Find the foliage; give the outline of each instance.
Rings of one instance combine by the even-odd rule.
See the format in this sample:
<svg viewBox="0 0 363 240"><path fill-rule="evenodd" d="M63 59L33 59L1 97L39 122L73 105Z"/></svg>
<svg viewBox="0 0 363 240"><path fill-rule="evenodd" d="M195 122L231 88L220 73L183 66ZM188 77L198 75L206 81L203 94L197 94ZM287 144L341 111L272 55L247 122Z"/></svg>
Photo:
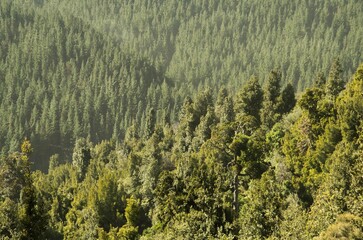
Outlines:
<svg viewBox="0 0 363 240"><path fill-rule="evenodd" d="M319 239L362 239L363 163L363 65L359 66L352 78L348 77L361 59L362 21L362 4L358 1L281 1L277 2L213 0L161 1L29 0L0 1L0 239Z"/></svg>
<svg viewBox="0 0 363 240"><path fill-rule="evenodd" d="M214 238L229 239L297 239L328 238L332 236L360 237L361 231L358 223L362 217L361 200L362 132L361 121L357 120L362 113L360 87L362 80L360 67L345 89L340 92L335 101L329 100L331 96L314 87L305 91L301 96L296 107L290 108L295 102L295 97L289 97L291 106L282 111L278 107L285 92L275 91L273 100L265 96L260 106L266 106L266 102L273 103L278 117L270 120L270 131L265 124L257 123L249 128L252 118L261 117L264 111L247 111L243 101L231 99L227 90L221 90L215 103L209 90L200 93L196 100L186 97L178 126L167 125L162 127L149 121L149 134L142 138L142 129L129 129L130 133L123 143L118 143L114 140L105 140L95 145L83 138L77 140L73 149L72 163L62 163L59 155L52 156L49 172L31 171L29 158L34 150L28 138L20 145L21 152L16 152L2 158L0 172L0 200L1 236L7 238L42 237L56 239L153 239L157 238L176 239ZM330 101L334 110L328 113L320 106L325 101ZM235 117L225 117L227 112ZM256 80L252 80L253 84L258 87ZM233 104L239 112L234 112ZM350 116L344 115L349 110Z"/></svg>

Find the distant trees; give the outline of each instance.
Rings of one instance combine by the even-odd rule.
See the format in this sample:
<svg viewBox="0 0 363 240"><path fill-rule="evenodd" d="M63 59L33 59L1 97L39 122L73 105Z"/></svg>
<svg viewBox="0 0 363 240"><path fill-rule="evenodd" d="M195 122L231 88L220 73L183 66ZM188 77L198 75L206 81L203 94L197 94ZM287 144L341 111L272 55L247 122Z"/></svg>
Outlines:
<svg viewBox="0 0 363 240"><path fill-rule="evenodd" d="M70 161L75 140L83 137L95 143L112 138L118 142L123 140L129 127L136 126L140 137L151 136L153 125L176 122L186 96L195 96L208 86L213 99L224 84L231 95L242 87L246 88L237 99L241 100L234 107L229 96L215 106L216 117L223 122L233 121L235 117L249 119L245 127L249 132L262 122L270 128L281 112L285 112L293 106L284 106L292 96L292 88L298 91L311 86L318 70L322 72L316 86L334 98L345 85L344 80L361 59L359 54L351 54L359 51L363 34L359 24L362 20L359 1L319 3L283 1L279 4L269 4L268 8L257 1L235 3L230 1L214 1L207 4L196 1L181 3L177 1L144 3L143 1L101 4L96 1L79 1L76 5L71 1L54 1L59 7L55 10L50 2L38 1L25 4L18 0L3 2L0 7L1 17L0 34L4 36L0 42L1 115L0 124L0 143L3 153L15 151L24 136L28 136L37 150L31 158L37 169L48 170L48 158L56 153ZM269 80L265 73L276 67L280 68L280 86L278 103L265 102L263 118L259 116L258 92L250 91L246 83L251 75L255 74L257 82L262 85ZM195 125L207 111L196 106ZM327 100L321 105L327 115L332 102ZM341 58L332 67L329 74L329 66L335 57ZM236 110L236 117L232 113L231 108ZM195 104L200 101L193 97ZM251 94L257 94L255 100Z"/></svg>
<svg viewBox="0 0 363 240"><path fill-rule="evenodd" d="M0 183L0 233L2 237L17 238L88 239L153 239L162 237L171 238L213 238L232 239L236 237L246 239L282 238L301 239L324 238L335 236L360 239L362 232L361 181L362 153L360 116L363 110L361 95L362 75L360 66L350 82L338 93L335 102L325 90L325 85L320 88L314 86L302 93L297 106L292 86L288 84L283 90L273 91L276 79L265 85L265 92L253 78L232 98L226 89L222 89L214 101L209 90L200 93L195 99L186 98L178 126L153 124L152 110L145 123L145 128L129 128L124 142L120 143L114 140L106 140L94 145L83 137L75 141L71 163L63 163L60 156L52 155L49 173L31 171L29 157L34 149L28 140L24 140L20 151L1 158ZM257 118L261 119L266 102L273 103L276 118L270 121L270 128ZM259 98L260 102L255 109L245 104L250 101L255 103ZM328 112L324 107L327 102L331 104L333 110ZM142 137L148 128L151 135ZM251 126L251 119L255 119L255 125Z"/></svg>
<svg viewBox="0 0 363 240"><path fill-rule="evenodd" d="M0 1L0 207L0 239L291 239L362 238L363 151L363 65L358 68L349 82L347 77L361 59L359 53L363 36L361 27L363 6L360 1L330 2L282 0L278 3L254 1L110 1L78 0L28 1Z"/></svg>

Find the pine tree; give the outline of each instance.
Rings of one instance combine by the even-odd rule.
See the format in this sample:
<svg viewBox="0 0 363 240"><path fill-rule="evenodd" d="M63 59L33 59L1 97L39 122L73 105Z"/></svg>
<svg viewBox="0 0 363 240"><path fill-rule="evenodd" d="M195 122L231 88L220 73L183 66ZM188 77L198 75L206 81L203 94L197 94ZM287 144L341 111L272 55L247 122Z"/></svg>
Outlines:
<svg viewBox="0 0 363 240"><path fill-rule="evenodd" d="M279 100L278 112L281 114L285 114L291 111L295 105L296 104L295 93L294 89L291 83L289 83L283 90L280 95Z"/></svg>
<svg viewBox="0 0 363 240"><path fill-rule="evenodd" d="M235 110L237 115L237 119L243 115L253 116L259 123L260 119L260 111L262 106L263 98L263 92L257 78L253 75L246 84L237 94L237 96L235 102Z"/></svg>
<svg viewBox="0 0 363 240"><path fill-rule="evenodd" d="M281 72L277 70L272 70L274 71L271 71L266 85L264 89L264 96L263 107L261 110L261 121L263 125L269 129L273 126L273 124L277 122L281 116L278 112L278 99L280 95L280 91L281 87L280 88L281 78Z"/></svg>
<svg viewBox="0 0 363 240"><path fill-rule="evenodd" d="M219 92L218 95L215 108L216 117L218 118L220 123L229 123L233 121L234 119L234 115L233 102L227 91L226 87L222 87Z"/></svg>
<svg viewBox="0 0 363 240"><path fill-rule="evenodd" d="M342 78L342 72L343 72L341 64L339 59L336 59L331 66L329 74L326 85L326 94L333 99L335 99L338 95L344 88L345 87L345 83L343 79Z"/></svg>
<svg viewBox="0 0 363 240"><path fill-rule="evenodd" d="M146 138L150 138L153 133L154 133L156 122L156 113L154 109L152 107L148 112L146 116L146 120L145 133Z"/></svg>
<svg viewBox="0 0 363 240"><path fill-rule="evenodd" d="M86 139L82 138L76 141L72 156L72 164L76 169L78 176L78 178L81 182L84 178L87 170L88 165L90 164L91 156L91 145Z"/></svg>

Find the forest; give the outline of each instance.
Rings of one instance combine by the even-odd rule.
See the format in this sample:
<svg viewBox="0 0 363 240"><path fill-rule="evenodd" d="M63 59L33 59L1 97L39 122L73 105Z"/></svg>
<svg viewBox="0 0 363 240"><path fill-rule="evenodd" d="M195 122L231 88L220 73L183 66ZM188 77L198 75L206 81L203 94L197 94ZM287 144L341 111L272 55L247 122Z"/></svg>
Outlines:
<svg viewBox="0 0 363 240"><path fill-rule="evenodd" d="M1 0L0 5L0 239L271 239L363 239L363 14L363 3L359 0L290 1L226 0L151 0Z"/></svg>

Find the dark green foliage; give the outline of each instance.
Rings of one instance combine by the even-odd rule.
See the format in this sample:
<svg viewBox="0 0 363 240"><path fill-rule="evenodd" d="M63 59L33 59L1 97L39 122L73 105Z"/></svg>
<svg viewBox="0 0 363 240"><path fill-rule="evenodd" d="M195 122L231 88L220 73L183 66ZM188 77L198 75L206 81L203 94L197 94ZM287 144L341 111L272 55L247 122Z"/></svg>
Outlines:
<svg viewBox="0 0 363 240"><path fill-rule="evenodd" d="M105 2L80 0L76 4L69 0L30 1L25 4L20 0L3 0L0 7L0 103L0 143L3 154L17 150L20 139L27 135L37 150L31 158L35 168L48 171L48 158L57 153L63 161L70 160L75 140L84 137L95 143L112 138L118 142L122 142L129 127L135 126L140 137L152 134L147 133L148 111L154 108L156 125L177 122L182 103L186 96L195 96L208 86L214 94L225 84L230 94L246 84L249 77L255 74L262 84L270 80L265 74L275 67L279 67L280 86L286 86L289 80L298 92L309 86L319 70L327 77L332 59L338 56L341 60L332 67L326 82L321 76L316 86L327 91L334 99L344 86L344 81L362 59L360 54L362 38L362 6L358 0L346 2L304 2L283 0L279 3L261 3L257 1L245 1L241 2L216 0L204 2L196 1L181 2L174 0L170 2L159 1L147 2L140 0L119 2L115 1ZM263 121L269 129L280 117L273 103L267 102L264 108ZM216 107L217 118L227 122L233 119L231 99L226 98L222 114ZM260 123L260 116L256 112L261 101L246 104L246 114L256 119L250 121ZM196 106L204 101L195 100L196 118L192 122L197 125L207 108ZM280 94L271 89L272 99ZM237 105L237 115L242 112Z"/></svg>
<svg viewBox="0 0 363 240"><path fill-rule="evenodd" d="M292 110L296 103L295 93L294 88L290 82L283 90L281 93L279 106L278 109L278 110L280 114L284 114L289 112Z"/></svg>
<svg viewBox="0 0 363 240"><path fill-rule="evenodd" d="M343 80L341 75L343 71L342 68L341 64L338 58L333 63L330 70L326 85L326 94L331 97L336 98L340 91L344 89L345 82Z"/></svg>
<svg viewBox="0 0 363 240"><path fill-rule="evenodd" d="M345 1L235 1L227 0L155 1L37 0L31 1L3 0L0 4L0 239L297 239L362 238L362 211L363 87L363 66L348 80L361 58L363 4L359 0ZM330 63L335 56L341 59Z"/></svg>
<svg viewBox="0 0 363 240"><path fill-rule="evenodd" d="M300 99L298 103L300 107L308 112L309 118L315 122L317 122L320 120L319 116L320 118L318 107L318 102L323 98L324 94L322 90L318 88L308 88L303 94Z"/></svg>
<svg viewBox="0 0 363 240"><path fill-rule="evenodd" d="M147 114L146 116L146 120L145 133L146 138L150 138L153 133L155 129L156 119L156 114L154 109L150 109Z"/></svg>
<svg viewBox="0 0 363 240"><path fill-rule="evenodd" d="M318 73L318 74L315 79L314 82L313 86L318 88L322 88L321 89L325 87L326 81L326 79L323 73L322 72Z"/></svg>
<svg viewBox="0 0 363 240"><path fill-rule="evenodd" d="M236 107L237 120L241 118L243 118L243 116L252 116L259 124L260 120L260 110L262 106L263 98L263 92L257 78L253 76L250 79L244 87L239 91L237 95L235 109Z"/></svg>
<svg viewBox="0 0 363 240"><path fill-rule="evenodd" d="M247 114L245 102L236 100L229 103L229 95L222 89L215 103L209 90L200 93L194 101L187 97L181 111L179 127L152 125L152 115L145 128L129 128L124 142L118 144L115 140L103 141L95 145L83 138L77 140L73 152L72 164L63 164L58 155L52 156L49 172L45 174L38 171L31 172L29 158L34 149L28 140L24 140L20 152L1 159L0 182L0 231L2 237L22 238L26 236L34 239L38 236L54 239L140 239L190 239L201 238L234 239L298 239L327 238L334 235L360 239L361 235L362 201L362 130L360 118L362 114L361 97L361 66L345 88L333 102L331 96L316 87L306 90L300 97L298 106L294 107L295 99L292 86L288 86L280 93L272 91L268 94L275 97L264 99L265 107L267 102L274 106L276 118L270 131L256 120L253 111ZM224 108L232 110L233 104L242 110L236 119L223 117ZM151 135L146 138L139 138L148 128Z"/></svg>
<svg viewBox="0 0 363 240"><path fill-rule="evenodd" d="M72 159L72 164L75 168L78 175L78 178L81 182L84 178L87 170L88 165L90 164L91 156L91 145L86 139L82 138L78 140L77 139L75 146L73 150Z"/></svg>
<svg viewBox="0 0 363 240"><path fill-rule="evenodd" d="M219 92L218 95L215 108L216 117L218 118L220 123L229 123L233 121L235 116L235 113L233 107L233 102L226 89L227 88L222 87Z"/></svg>
<svg viewBox="0 0 363 240"><path fill-rule="evenodd" d="M272 104L276 104L277 102L277 100L280 94L281 86L281 72L278 70L274 70L270 72L268 80L264 90L264 97L265 101L272 102Z"/></svg>
<svg viewBox="0 0 363 240"><path fill-rule="evenodd" d="M269 129L270 128L280 119L281 115L279 112L279 99L281 88L281 72L278 70L274 70L270 72L269 77L264 89L264 96L263 107L260 114L261 116L261 121L264 126Z"/></svg>

